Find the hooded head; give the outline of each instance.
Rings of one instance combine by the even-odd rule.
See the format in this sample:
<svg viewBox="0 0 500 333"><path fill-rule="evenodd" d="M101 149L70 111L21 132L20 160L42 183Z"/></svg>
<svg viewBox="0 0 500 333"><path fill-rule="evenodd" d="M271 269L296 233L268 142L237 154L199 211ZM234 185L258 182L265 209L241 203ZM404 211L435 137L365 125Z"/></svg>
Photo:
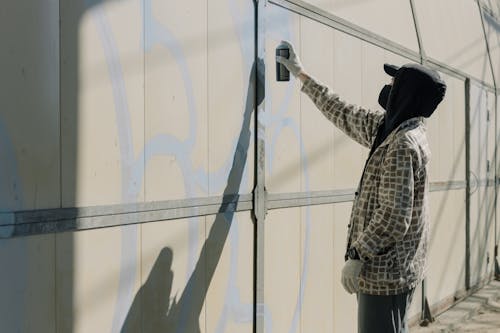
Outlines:
<svg viewBox="0 0 500 333"><path fill-rule="evenodd" d="M375 141L370 154L385 140L390 133L406 120L417 117L430 117L444 97L446 90L446 85L437 72L419 64L407 64L401 67L388 64L384 64L384 71L389 75L393 77L393 81L392 85L385 85L382 89L379 96L379 103L386 111L385 117L383 122L379 128Z"/></svg>
<svg viewBox="0 0 500 333"><path fill-rule="evenodd" d="M446 85L437 72L419 64L407 64L399 68L393 65L385 64L384 67L385 72L395 78L392 87L389 85L383 88L379 97L379 103L385 108L386 112L384 124L386 134L388 134L406 120L416 117L430 117L444 97L446 90Z"/></svg>

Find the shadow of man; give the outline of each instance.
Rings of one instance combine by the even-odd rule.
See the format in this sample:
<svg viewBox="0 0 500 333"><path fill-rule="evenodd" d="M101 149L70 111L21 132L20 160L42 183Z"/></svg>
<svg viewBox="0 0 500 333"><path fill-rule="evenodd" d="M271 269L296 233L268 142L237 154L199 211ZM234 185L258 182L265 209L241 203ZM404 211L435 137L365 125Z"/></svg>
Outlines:
<svg viewBox="0 0 500 333"><path fill-rule="evenodd" d="M167 247L163 248L158 257L147 280L135 296L122 328L121 333L141 332L146 333L160 332L177 333L200 333L199 317L211 282L231 226L232 220L238 204L239 192L250 143L251 133L250 127L253 110L264 100L264 74L265 70L263 61L259 59L257 67L255 61L251 70L242 125L226 187L223 196L223 202L217 214L208 236L202 247L199 258L182 294L178 300L174 299L170 302L173 274L171 269L173 256L172 250Z"/></svg>

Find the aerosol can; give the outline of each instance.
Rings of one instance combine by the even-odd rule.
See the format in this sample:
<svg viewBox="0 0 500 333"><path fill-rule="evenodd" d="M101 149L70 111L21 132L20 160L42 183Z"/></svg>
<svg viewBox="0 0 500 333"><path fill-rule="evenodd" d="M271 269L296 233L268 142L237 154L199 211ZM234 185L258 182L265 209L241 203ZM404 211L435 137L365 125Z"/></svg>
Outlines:
<svg viewBox="0 0 500 333"><path fill-rule="evenodd" d="M279 81L289 81L290 79L290 73L283 64L281 64L277 62L276 65L276 80ZM289 57L289 51L288 47L281 45L277 47L276 52L276 56L281 56L288 59Z"/></svg>

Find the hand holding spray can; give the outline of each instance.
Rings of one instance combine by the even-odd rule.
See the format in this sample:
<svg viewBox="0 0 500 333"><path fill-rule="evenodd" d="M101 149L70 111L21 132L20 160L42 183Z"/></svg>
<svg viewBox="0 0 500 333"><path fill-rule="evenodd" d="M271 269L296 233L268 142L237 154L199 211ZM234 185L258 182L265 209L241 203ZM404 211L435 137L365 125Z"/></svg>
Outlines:
<svg viewBox="0 0 500 333"><path fill-rule="evenodd" d="M289 81L290 79L290 73L284 65L277 62L276 63L276 80L279 81ZM279 45L276 50L276 56L280 56L284 57L288 59L289 57L290 52L288 47L283 45Z"/></svg>

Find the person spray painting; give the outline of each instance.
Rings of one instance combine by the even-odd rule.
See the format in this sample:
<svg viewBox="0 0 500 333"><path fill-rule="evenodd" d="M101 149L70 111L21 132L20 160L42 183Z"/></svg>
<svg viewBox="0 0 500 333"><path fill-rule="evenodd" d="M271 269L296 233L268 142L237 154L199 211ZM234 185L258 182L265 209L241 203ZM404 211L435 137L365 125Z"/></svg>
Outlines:
<svg viewBox="0 0 500 333"><path fill-rule="evenodd" d="M399 68L385 63L384 71L393 78L391 84L384 85L377 100L385 111L370 110L344 102L338 95L306 73L292 45L284 40L278 48L289 48L289 57L276 56L276 61L284 66L303 83L301 90L308 96L323 114L347 135L370 150L355 196L349 225L344 267L342 271L342 284L348 293L356 293L358 301L358 333L398 332L408 332L407 315L415 289L425 276L429 229L428 198L428 163L430 155L423 118L430 117L445 95L446 85L437 72L418 64L407 64Z"/></svg>

